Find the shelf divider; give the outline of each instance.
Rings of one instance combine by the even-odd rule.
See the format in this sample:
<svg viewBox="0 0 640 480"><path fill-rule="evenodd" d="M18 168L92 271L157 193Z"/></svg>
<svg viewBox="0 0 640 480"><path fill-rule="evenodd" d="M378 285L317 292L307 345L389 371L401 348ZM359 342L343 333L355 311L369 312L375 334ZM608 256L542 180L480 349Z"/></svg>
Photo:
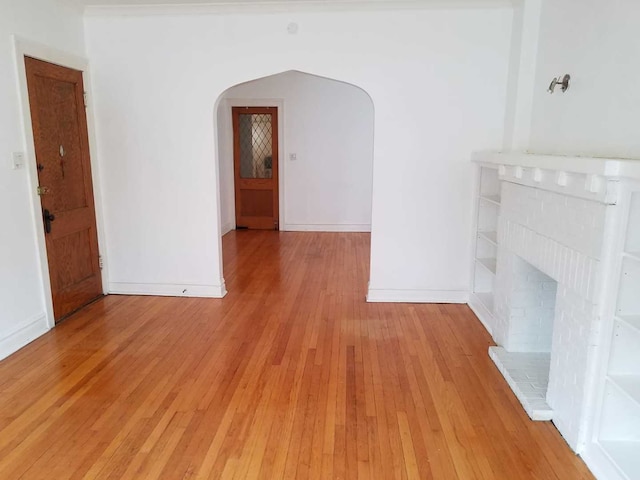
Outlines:
<svg viewBox="0 0 640 480"><path fill-rule="evenodd" d="M624 252L624 256L633 260L640 262L640 252Z"/></svg>
<svg viewBox="0 0 640 480"><path fill-rule="evenodd" d="M609 381L627 396L634 401L638 408L638 412L640 415L640 375L610 375L608 377Z"/></svg>
<svg viewBox="0 0 640 480"><path fill-rule="evenodd" d="M484 201L488 202L497 206L500 206L501 200L501 199L500 195L480 195L480 199Z"/></svg>
<svg viewBox="0 0 640 480"><path fill-rule="evenodd" d="M599 442L601 446L614 462L630 479L637 478L635 475L640 471L640 455L637 453L640 452L640 442L634 441L606 441L600 440Z"/></svg>
<svg viewBox="0 0 640 480"><path fill-rule="evenodd" d="M490 292L474 292L474 294L487 309L489 312L493 312L494 303L493 302L493 294Z"/></svg>
<svg viewBox="0 0 640 480"><path fill-rule="evenodd" d="M482 238L490 243L495 246L497 246L497 232L495 231L478 231L478 235Z"/></svg>
<svg viewBox="0 0 640 480"><path fill-rule="evenodd" d="M640 333L640 315L618 315L617 314L616 319L625 324L636 330Z"/></svg>
<svg viewBox="0 0 640 480"><path fill-rule="evenodd" d="M496 270L497 260L494 258L476 258L476 262L481 265L491 273L494 275L496 274Z"/></svg>

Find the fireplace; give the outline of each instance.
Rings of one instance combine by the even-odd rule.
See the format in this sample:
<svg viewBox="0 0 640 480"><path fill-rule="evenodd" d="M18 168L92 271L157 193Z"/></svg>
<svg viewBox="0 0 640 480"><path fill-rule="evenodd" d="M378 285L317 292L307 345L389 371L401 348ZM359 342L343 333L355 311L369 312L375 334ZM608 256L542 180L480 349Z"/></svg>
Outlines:
<svg viewBox="0 0 640 480"><path fill-rule="evenodd" d="M625 479L640 478L640 464L637 454L640 444L640 362L640 220L640 161L630 160L507 153L477 152L473 159L480 164L477 186L477 209L472 284L469 305L491 334L497 346L491 347L489 354L532 420L552 420L571 448L580 454L599 478Z"/></svg>
<svg viewBox="0 0 640 480"><path fill-rule="evenodd" d="M554 319L556 315L556 301L558 282L515 254L505 249L499 249L498 264L495 287L496 307L496 317L503 320L495 333L502 346L490 348L490 355L531 418L535 420L552 420L553 411L546 401L549 379Z"/></svg>
<svg viewBox="0 0 640 480"><path fill-rule="evenodd" d="M580 424L587 402L587 371L589 367L590 333L599 320L597 313L597 285L602 253L606 207L604 203L546 189L544 184L525 185L503 180L501 213L498 228L498 247L494 297L495 307L494 337L499 346L492 349L491 355L509 382L519 386L510 371L526 360L528 374L536 378L531 398L516 390L527 411L533 419L553 420L570 444L578 444L580 435ZM545 382L547 386L543 403L539 397ZM548 374L548 384L543 372Z"/></svg>
<svg viewBox="0 0 640 480"><path fill-rule="evenodd" d="M558 157L542 157L529 155L495 154L481 158L488 170L482 168L479 190L478 240L475 264L487 265L490 254L495 251L492 282L478 283L479 273L486 273L487 269L476 268L475 282L470 305L490 331L497 345L489 353L529 415L533 420L552 420L570 445L577 451L586 440L592 399L596 348L599 342L606 295L603 283L610 260L606 252L611 249L611 204L615 202L615 183L604 175L597 175L583 170L597 170L599 159L591 163L573 159L570 165L578 171L570 172L554 167L568 162ZM482 210L491 207L496 221L490 225L483 221ZM537 163L541 166L505 165L504 160ZM491 252L484 248L488 238L495 238ZM486 230L497 231L493 237ZM491 171L495 180L489 181Z"/></svg>

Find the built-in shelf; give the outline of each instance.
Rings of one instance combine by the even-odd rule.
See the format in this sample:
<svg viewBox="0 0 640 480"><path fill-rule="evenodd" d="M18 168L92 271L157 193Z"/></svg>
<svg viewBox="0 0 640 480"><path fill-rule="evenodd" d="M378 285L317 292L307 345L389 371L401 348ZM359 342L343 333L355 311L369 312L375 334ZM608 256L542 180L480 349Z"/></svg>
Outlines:
<svg viewBox="0 0 640 480"><path fill-rule="evenodd" d="M627 227L625 247L625 251L630 253L628 254L637 258L640 258L640 192L634 192L631 197L628 223Z"/></svg>
<svg viewBox="0 0 640 480"><path fill-rule="evenodd" d="M501 197L498 195L480 195L480 199L483 201L490 203L496 206L500 206L501 201Z"/></svg>
<svg viewBox="0 0 640 480"><path fill-rule="evenodd" d="M494 258L477 258L476 261L490 272L495 275L496 271L497 260Z"/></svg>
<svg viewBox="0 0 640 480"><path fill-rule="evenodd" d="M625 251L624 256L633 260L636 261L640 262L640 252L626 252Z"/></svg>
<svg viewBox="0 0 640 480"><path fill-rule="evenodd" d="M478 236L483 239L495 246L497 246L497 232L495 231L478 231Z"/></svg>
<svg viewBox="0 0 640 480"><path fill-rule="evenodd" d="M635 329L640 335L640 315L628 315L626 316L622 315L618 315L616 318L623 323L624 323L630 327Z"/></svg>
<svg viewBox="0 0 640 480"><path fill-rule="evenodd" d="M608 380L633 401L637 404L638 408L640 408L640 375L609 375Z"/></svg>
<svg viewBox="0 0 640 480"><path fill-rule="evenodd" d="M472 302L470 304L485 327L491 333L493 326L494 297L493 293L496 270L498 242L498 228L500 212L501 191L502 185L497 166L493 165L489 166L479 165L478 171L476 225L474 243Z"/></svg>
<svg viewBox="0 0 640 480"><path fill-rule="evenodd" d="M616 320L613 326L611 345L609 357L608 372L609 377L630 376L635 376L640 378L640 331L634 326L624 321Z"/></svg>
<svg viewBox="0 0 640 480"><path fill-rule="evenodd" d="M621 474L628 480L640 480L640 192L631 193L624 246L619 258L620 274L615 315L609 351L608 366L604 384L604 390L598 438L598 443Z"/></svg>
<svg viewBox="0 0 640 480"><path fill-rule="evenodd" d="M629 480L635 480L639 477L634 474L634 472L640 472L640 441L600 441L599 443L606 453L618 467L625 474Z"/></svg>
<svg viewBox="0 0 640 480"><path fill-rule="evenodd" d="M640 315L640 262L625 254L622 257L622 265L620 281L618 292L618 298L616 311L616 315L623 317Z"/></svg>
<svg viewBox="0 0 640 480"><path fill-rule="evenodd" d="M491 312L493 312L494 305L493 294L492 292L475 292L474 294L485 307L486 308Z"/></svg>

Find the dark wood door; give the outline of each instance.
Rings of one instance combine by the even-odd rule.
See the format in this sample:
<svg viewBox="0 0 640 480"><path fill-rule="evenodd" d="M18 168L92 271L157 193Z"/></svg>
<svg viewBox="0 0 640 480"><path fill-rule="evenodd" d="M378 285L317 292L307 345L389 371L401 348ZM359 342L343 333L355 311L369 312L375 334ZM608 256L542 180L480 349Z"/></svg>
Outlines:
<svg viewBox="0 0 640 480"><path fill-rule="evenodd" d="M102 289L93 192L89 152L82 72L25 57L29 98L38 173L40 199L45 227L45 236L55 318L56 322L103 294Z"/></svg>
<svg viewBox="0 0 640 480"><path fill-rule="evenodd" d="M232 107L234 141L234 163L236 222L237 228L261 229L279 230L278 161L278 120L276 107Z"/></svg>

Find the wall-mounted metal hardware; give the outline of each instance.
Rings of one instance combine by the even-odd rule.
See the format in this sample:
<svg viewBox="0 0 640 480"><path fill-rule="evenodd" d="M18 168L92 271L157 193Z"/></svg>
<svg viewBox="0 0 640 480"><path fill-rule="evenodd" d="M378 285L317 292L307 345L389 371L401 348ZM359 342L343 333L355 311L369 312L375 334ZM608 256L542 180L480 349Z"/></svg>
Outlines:
<svg viewBox="0 0 640 480"><path fill-rule="evenodd" d="M49 194L50 192L50 188L48 187L42 186L38 186L37 189L37 194L41 196L44 195Z"/></svg>
<svg viewBox="0 0 640 480"><path fill-rule="evenodd" d="M553 95L556 86L561 85L561 91L564 92L569 88L570 80L571 78L569 74L565 74L562 78L558 77L555 77L550 84L548 88L548 92Z"/></svg>

